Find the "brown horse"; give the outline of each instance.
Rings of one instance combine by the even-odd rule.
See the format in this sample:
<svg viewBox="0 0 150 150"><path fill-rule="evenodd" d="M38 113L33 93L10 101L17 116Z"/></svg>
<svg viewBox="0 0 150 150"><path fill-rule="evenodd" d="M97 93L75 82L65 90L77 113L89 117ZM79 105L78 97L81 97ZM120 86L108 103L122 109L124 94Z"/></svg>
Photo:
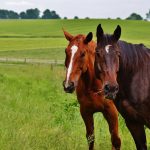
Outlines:
<svg viewBox="0 0 150 150"><path fill-rule="evenodd" d="M64 34L66 38L69 42L69 44L66 49L65 53L66 53L65 65L67 69L66 74L66 78L64 82L63 83L64 89L67 93L71 93L76 89L77 98L79 103L80 103L80 112L85 124L86 128L86 135L90 150L93 150L94 146L94 125L93 114L96 112L102 112L104 116L108 123L111 136L112 145L112 149L119 150L121 145L121 142L118 133L118 113L114 104L113 101L108 101L104 100L104 98L103 94L101 94L102 85L101 81L96 79L94 70L95 50L96 44L92 39L93 36L91 32L86 36L82 35L73 36L67 32L65 31L64 30Z"/></svg>
<svg viewBox="0 0 150 150"><path fill-rule="evenodd" d="M104 88L105 94L107 98L113 98L118 110L124 118L127 126L132 135L136 145L137 150L146 150L147 148L146 142L146 138L144 126L145 124L150 129L150 49L146 48L143 44L133 44L122 41L119 40L121 33L121 28L122 27L118 26L112 35L104 34L104 33L102 28L100 24L97 28L97 44L96 53L95 68L96 76L101 79L104 83ZM117 98L116 96L117 93Z"/></svg>

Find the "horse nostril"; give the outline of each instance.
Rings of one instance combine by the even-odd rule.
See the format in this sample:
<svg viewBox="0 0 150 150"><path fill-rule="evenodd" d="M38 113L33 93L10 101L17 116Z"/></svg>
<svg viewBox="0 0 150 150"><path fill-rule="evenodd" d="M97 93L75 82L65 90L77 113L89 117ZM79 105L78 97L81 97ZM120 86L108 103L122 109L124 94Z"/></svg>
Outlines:
<svg viewBox="0 0 150 150"><path fill-rule="evenodd" d="M63 84L65 92L70 93L72 93L75 89L74 82L70 82L66 84L66 82L63 82Z"/></svg>
<svg viewBox="0 0 150 150"><path fill-rule="evenodd" d="M119 91L119 87L118 84L115 88L115 91Z"/></svg>
<svg viewBox="0 0 150 150"><path fill-rule="evenodd" d="M69 86L72 87L74 86L74 82L70 82Z"/></svg>
<svg viewBox="0 0 150 150"><path fill-rule="evenodd" d="M110 91L110 87L109 84L106 84L104 88L105 93L106 92L109 92Z"/></svg>

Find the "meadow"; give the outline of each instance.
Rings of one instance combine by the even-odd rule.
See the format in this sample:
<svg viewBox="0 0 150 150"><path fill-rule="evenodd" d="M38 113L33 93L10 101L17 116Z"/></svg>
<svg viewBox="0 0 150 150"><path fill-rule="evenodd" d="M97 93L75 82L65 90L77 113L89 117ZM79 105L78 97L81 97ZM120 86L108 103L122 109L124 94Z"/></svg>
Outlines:
<svg viewBox="0 0 150 150"><path fill-rule="evenodd" d="M38 65L10 64L12 65L4 64L0 64L0 112L1 116L0 127L0 146L2 150L69 150L87 150L87 144L85 136L85 131L84 124L81 118L79 111L79 106L76 99L76 96L71 94L65 94L63 90L62 83L64 76L64 68L61 66L56 66L52 71L48 65ZM94 117L95 119L96 149L101 149L106 150L111 149L110 137L108 127L106 122L101 113L97 113ZM122 139L122 150L131 150L135 149L133 141L126 127L123 119L119 115L120 131L120 135ZM150 131L147 129L148 138L150 139Z"/></svg>
<svg viewBox="0 0 150 150"><path fill-rule="evenodd" d="M67 94L63 91L62 82L65 76L65 70L64 66L56 66L52 69L49 65L35 64L22 64L0 63L0 120L0 149L3 150L87 150L87 142L85 136L85 128L79 112L79 106L75 94ZM135 43L143 43L150 47L150 29L149 31L150 22L140 21L103 20L18 20L5 20L7 21L0 20L0 57L28 58L51 59L65 59L64 49L68 42L64 38L62 31L62 27L74 35L81 33L85 34L91 31L95 34L97 24L101 23L104 29L108 32L112 32L118 23L122 26L122 39ZM96 136L95 149L107 150L111 149L110 135L107 123L101 113L94 114L95 122L95 134ZM135 146L132 138L124 122L123 118L119 114L119 129L122 142L122 150L134 150ZM146 128L148 148L150 148L150 130Z"/></svg>
<svg viewBox="0 0 150 150"><path fill-rule="evenodd" d="M20 20L0 20L0 57L9 57L30 58L53 59L64 59L65 55L64 54L64 49L67 44L67 42L64 37L62 29L63 28L69 32L74 35L81 34L86 34L91 31L94 35L95 40L96 28L99 23L101 23L105 32L108 33L112 33L118 24L122 27L122 32L121 39L129 42L136 43L143 43L150 48L150 41L149 43L150 36L150 32L149 28L150 26L150 22L142 21L138 21L116 20L104 20L92 19L80 20L75 20Z"/></svg>

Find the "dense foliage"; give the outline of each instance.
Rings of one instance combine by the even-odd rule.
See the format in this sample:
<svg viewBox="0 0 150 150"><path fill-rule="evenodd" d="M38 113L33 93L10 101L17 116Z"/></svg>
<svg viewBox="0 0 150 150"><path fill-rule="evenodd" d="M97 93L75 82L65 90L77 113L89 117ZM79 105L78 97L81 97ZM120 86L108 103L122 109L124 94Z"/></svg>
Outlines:
<svg viewBox="0 0 150 150"><path fill-rule="evenodd" d="M0 19L18 19L19 17L18 13L17 13L13 11L11 11L0 9Z"/></svg>
<svg viewBox="0 0 150 150"><path fill-rule="evenodd" d="M143 20L143 19L139 14L133 13L127 18L125 19L130 20Z"/></svg>
<svg viewBox="0 0 150 150"><path fill-rule="evenodd" d="M150 9L149 11L146 15L146 17L149 21L150 19Z"/></svg>
<svg viewBox="0 0 150 150"><path fill-rule="evenodd" d="M59 14L58 15L56 11L47 9L44 10L40 16L40 10L37 8L31 8L24 11L23 11L19 13L16 12L11 10L0 9L0 19L41 19L39 18L44 19L61 19L60 15ZM130 20L142 20L144 19L141 15L134 12L130 15L130 16L125 19ZM150 9L149 11L146 15L145 19L150 20ZM73 20L74 19L79 19L79 17L78 16L74 16ZM85 16L85 19L89 19L88 15L86 18ZM122 19L119 17L117 17L117 19ZM67 19L66 15L64 18L65 19ZM111 19L110 17L107 18Z"/></svg>
<svg viewBox="0 0 150 150"><path fill-rule="evenodd" d="M0 10L0 19L40 19L38 18L47 19L60 19L60 16L56 13L57 12L52 10L51 12L49 9L46 9L43 13L42 17L40 17L40 10L37 8L33 9L31 8L32 9L27 9L25 12L23 11L18 14L17 12L7 10L1 9Z"/></svg>

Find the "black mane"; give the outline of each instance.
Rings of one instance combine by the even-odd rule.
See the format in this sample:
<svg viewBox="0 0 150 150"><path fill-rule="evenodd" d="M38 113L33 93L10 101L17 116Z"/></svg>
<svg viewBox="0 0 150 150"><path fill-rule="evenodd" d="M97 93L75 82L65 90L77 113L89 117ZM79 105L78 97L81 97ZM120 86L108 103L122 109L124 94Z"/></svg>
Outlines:
<svg viewBox="0 0 150 150"><path fill-rule="evenodd" d="M146 67L150 62L150 49L145 46L146 45L140 44L134 44L128 43L124 41L118 41L118 45L120 50L120 55L122 64L125 70L135 71L141 67L142 69L145 65Z"/></svg>

